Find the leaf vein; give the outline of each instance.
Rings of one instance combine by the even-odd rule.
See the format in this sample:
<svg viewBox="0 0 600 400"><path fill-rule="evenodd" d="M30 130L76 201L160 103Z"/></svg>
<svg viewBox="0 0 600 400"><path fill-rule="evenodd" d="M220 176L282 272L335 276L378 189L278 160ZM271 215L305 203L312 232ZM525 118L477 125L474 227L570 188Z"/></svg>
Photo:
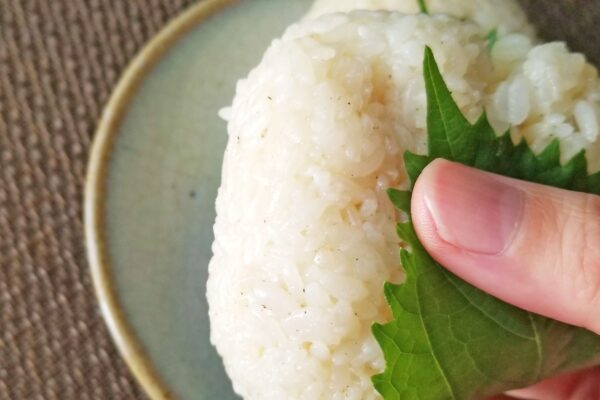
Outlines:
<svg viewBox="0 0 600 400"><path fill-rule="evenodd" d="M543 355L542 350L542 345L541 340L537 326L533 317L531 313L528 313L529 320L531 324L535 339L537 355L538 355L537 360L537 366L536 381L541 377Z"/></svg>
<svg viewBox="0 0 600 400"><path fill-rule="evenodd" d="M535 341L535 336L526 336L519 333L505 326L498 321L493 316L488 313L481 307L475 303L464 293L460 287L456 285L454 281L450 278L449 274L443 267L439 266L448 282L458 291L465 300L486 317L492 321L501 328L510 333L518 337L528 340ZM529 317L531 317L530 313L527 313Z"/></svg>
<svg viewBox="0 0 600 400"><path fill-rule="evenodd" d="M417 303L419 308L419 319L424 332L428 343L431 350L431 354L433 359L441 374L451 394L453 399L457 400L458 398L455 393L453 388L445 373L437 356L435 350L433 343L429 335L425 322L423 318L423 311L421 305L421 297L419 293L418 286L415 291L417 299Z"/></svg>

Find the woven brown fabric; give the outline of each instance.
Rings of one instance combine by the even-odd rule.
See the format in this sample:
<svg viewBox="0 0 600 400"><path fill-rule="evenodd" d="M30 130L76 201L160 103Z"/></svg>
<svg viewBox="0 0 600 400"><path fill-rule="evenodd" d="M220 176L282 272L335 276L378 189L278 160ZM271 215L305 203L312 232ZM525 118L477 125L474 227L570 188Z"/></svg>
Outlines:
<svg viewBox="0 0 600 400"><path fill-rule="evenodd" d="M98 311L84 250L82 218L82 189L89 148L95 127L103 106L123 69L148 39L158 31L168 20L194 1L190 0L0 0L0 399L136 399L144 397L117 354ZM591 59L600 62L600 46L596 46L594 23L600 22L600 3L592 0L523 0L541 33L550 39L567 38L576 50L586 50Z"/></svg>
<svg viewBox="0 0 600 400"><path fill-rule="evenodd" d="M537 28L538 32L543 39L548 41L555 40L566 41L572 51L583 52L595 65L600 66L600 36L598 28L600 24L600 1L596 0L519 0L525 8L531 21Z"/></svg>
<svg viewBox="0 0 600 400"><path fill-rule="evenodd" d="M99 313L85 256L82 220L82 191L88 152L98 117L120 74L139 49L171 18L194 1L188 0L0 0L0 399L131 399L144 398L141 391L118 356Z"/></svg>

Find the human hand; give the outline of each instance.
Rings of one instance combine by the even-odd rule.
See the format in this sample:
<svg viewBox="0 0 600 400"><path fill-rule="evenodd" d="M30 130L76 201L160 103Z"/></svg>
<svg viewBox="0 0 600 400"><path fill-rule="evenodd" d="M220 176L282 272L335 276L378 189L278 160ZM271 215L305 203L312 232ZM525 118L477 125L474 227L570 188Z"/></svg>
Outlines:
<svg viewBox="0 0 600 400"><path fill-rule="evenodd" d="M578 193L511 179L483 172L444 160L436 160L427 167L417 181L413 192L412 217L416 232L427 250L438 262L463 279L496 297L523 309L573 325L586 328L600 335L600 196ZM510 392L511 398L521 398L547 400L600 400L600 367L551 379L529 388Z"/></svg>

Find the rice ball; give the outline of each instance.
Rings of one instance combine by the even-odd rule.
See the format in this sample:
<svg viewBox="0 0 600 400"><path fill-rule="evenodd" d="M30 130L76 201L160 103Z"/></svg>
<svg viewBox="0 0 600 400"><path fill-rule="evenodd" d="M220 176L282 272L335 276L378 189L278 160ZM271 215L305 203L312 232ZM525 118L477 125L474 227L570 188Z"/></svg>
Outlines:
<svg viewBox="0 0 600 400"><path fill-rule="evenodd" d="M432 48L440 69L462 112L473 122L485 107L496 130L511 129L515 140L525 137L537 152L557 136L561 141L564 160L581 149L587 149L592 170L599 170L600 82L596 70L580 54L570 53L563 43L535 45L528 36L517 33L504 35L489 53L479 25L444 15L405 15L395 12L354 11L348 14L331 14L291 26L281 38L274 41L258 66L238 84L233 106L227 111L229 139L223 163L222 183L216 203L217 215L207 294L211 324L211 339L222 358L237 393L249 400L379 399L370 378L384 369L383 356L369 329L374 322L386 322L392 317L381 290L385 281L400 283L403 279L398 254L400 244L395 232L397 216L385 193L386 188L408 186L402 155L405 150L426 154L426 101L422 65L425 44Z"/></svg>

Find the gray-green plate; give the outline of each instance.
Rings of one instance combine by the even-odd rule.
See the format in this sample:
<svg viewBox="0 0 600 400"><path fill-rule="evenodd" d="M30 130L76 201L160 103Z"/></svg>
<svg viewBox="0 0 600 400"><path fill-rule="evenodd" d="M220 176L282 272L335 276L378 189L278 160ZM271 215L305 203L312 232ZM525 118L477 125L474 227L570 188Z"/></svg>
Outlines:
<svg viewBox="0 0 600 400"><path fill-rule="evenodd" d="M210 344L205 287L213 237L214 203L220 180L221 161L227 137L225 123L217 117L218 109L231 103L236 81L258 63L269 42L308 9L310 0L203 0L168 25L139 55L126 72L106 109L98 130L89 167L85 202L86 238L95 286L106 321L121 353L148 394L154 399L228 400L236 398L218 356Z"/></svg>

